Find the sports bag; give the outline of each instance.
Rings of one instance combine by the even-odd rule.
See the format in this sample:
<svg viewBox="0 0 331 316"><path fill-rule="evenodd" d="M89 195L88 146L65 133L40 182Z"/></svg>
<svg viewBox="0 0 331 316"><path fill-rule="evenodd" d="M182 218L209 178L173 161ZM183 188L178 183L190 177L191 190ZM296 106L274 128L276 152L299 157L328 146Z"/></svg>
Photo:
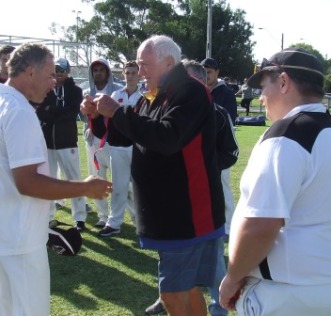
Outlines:
<svg viewBox="0 0 331 316"><path fill-rule="evenodd" d="M265 116L263 115L257 115L259 116L241 117L237 117L236 121L236 125L254 126L265 126L266 124Z"/></svg>
<svg viewBox="0 0 331 316"><path fill-rule="evenodd" d="M57 226L70 226L70 225L54 220L50 222L49 229L49 238L47 244L48 247L60 255L72 256L76 255L79 251L81 247L82 243L82 238L80 233L77 229L73 227L67 228L61 228Z"/></svg>

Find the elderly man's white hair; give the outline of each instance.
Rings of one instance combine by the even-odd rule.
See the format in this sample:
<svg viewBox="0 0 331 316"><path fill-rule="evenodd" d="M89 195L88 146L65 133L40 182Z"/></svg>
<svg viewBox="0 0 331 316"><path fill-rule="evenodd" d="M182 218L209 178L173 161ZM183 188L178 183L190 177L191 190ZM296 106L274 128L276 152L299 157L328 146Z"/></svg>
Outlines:
<svg viewBox="0 0 331 316"><path fill-rule="evenodd" d="M137 51L137 57L143 51L141 50L150 49L156 56L157 60L161 60L164 58L171 56L174 60L175 65L179 64L181 60L181 49L170 37L163 35L154 35L144 41L139 47Z"/></svg>

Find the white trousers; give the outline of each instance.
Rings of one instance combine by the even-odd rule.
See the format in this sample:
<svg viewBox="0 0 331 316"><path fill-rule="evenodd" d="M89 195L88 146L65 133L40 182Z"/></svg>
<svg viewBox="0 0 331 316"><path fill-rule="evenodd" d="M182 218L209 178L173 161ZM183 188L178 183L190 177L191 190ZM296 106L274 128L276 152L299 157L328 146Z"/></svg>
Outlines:
<svg viewBox="0 0 331 316"><path fill-rule="evenodd" d="M124 213L128 202L129 186L131 174L132 146L128 147L118 147L110 146L111 164L111 171L112 179L113 191L111 195L111 208L106 225L113 227L111 228L119 229L124 220ZM131 202L131 206L128 209L132 218L134 219L134 215L135 213Z"/></svg>
<svg viewBox="0 0 331 316"><path fill-rule="evenodd" d="M109 179L111 167L110 166L110 147L108 143L105 143L103 147L99 149L100 143L100 139L94 136L91 137L91 142L86 142L86 147L88 166L88 171L89 175L97 175L105 179ZM99 219L106 222L108 217L109 211L108 207L109 203L107 198L102 199L95 199L95 204L98 214ZM94 161L94 154L98 162L99 170L97 170Z"/></svg>
<svg viewBox="0 0 331 316"><path fill-rule="evenodd" d="M294 285L282 283L278 283L267 280L261 280L254 278L249 278L246 286L236 305L237 312L237 316L309 316L313 315L320 316L331 316L331 302L330 297L331 289L331 285Z"/></svg>
<svg viewBox="0 0 331 316"><path fill-rule="evenodd" d="M221 175L221 180L223 188L225 203L225 218L226 216L225 231L227 235L228 233L229 235L231 222L235 207L234 206L234 199L231 187L230 174L230 168L222 170Z"/></svg>
<svg viewBox="0 0 331 316"><path fill-rule="evenodd" d="M81 174L80 165L79 152L78 148L69 148L65 149L55 149L57 150L48 149L48 156L50 172L50 176L57 179L58 172L58 168L60 168L62 175L68 180L81 180ZM86 209L86 202L85 197L80 197L76 198L71 198L71 204L72 216L75 221L85 221L87 216ZM50 213L51 219L53 219L56 211L55 206L55 201L52 201L50 209Z"/></svg>
<svg viewBox="0 0 331 316"><path fill-rule="evenodd" d="M27 254L4 256L0 256L0 316L46 316L50 315L50 276L47 251L46 246L38 250Z"/></svg>

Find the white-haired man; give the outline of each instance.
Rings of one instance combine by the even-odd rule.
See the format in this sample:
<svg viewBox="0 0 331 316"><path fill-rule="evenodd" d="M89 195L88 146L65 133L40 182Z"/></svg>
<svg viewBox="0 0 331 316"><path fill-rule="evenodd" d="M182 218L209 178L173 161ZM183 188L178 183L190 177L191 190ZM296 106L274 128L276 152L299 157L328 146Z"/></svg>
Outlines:
<svg viewBox="0 0 331 316"><path fill-rule="evenodd" d="M202 84L188 75L181 62L181 49L173 40L165 35L151 37L143 42L138 49L137 58L140 76L144 77L147 91L144 98L134 107L122 107L109 97L104 95L94 99L86 98L82 105L82 110L93 115L97 111L112 119L115 127L123 134L133 141L132 174L136 207L137 231L143 248L157 249L159 256L159 285L160 295L169 315L178 316L207 315L206 304L199 286L212 286L214 282L219 239L224 233L224 199L221 193L221 185L217 169L215 145L215 112L208 92Z"/></svg>

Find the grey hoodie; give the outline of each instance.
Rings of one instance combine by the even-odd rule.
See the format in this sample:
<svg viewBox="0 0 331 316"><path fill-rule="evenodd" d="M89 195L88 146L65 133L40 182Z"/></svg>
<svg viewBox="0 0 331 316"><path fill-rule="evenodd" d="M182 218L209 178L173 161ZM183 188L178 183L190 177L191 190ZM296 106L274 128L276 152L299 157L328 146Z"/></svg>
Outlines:
<svg viewBox="0 0 331 316"><path fill-rule="evenodd" d="M108 82L106 88L106 94L110 96L113 92L122 88L123 87L119 84L113 82L113 76L109 62L106 59L102 58L98 58L94 60L93 60L88 69L88 76L90 88L84 90L83 94L85 95L90 94L93 98L96 94L96 89L92 72L92 67L96 62L101 63L105 65L108 68L109 72Z"/></svg>
<svg viewBox="0 0 331 316"><path fill-rule="evenodd" d="M83 96L89 95L93 97L96 95L97 90L95 86L94 80L92 72L92 66L96 63L102 63L108 68L109 72L108 82L106 86L106 94L110 96L113 92L122 88L123 87L119 84L113 82L113 76L109 62L106 59L102 58L98 58L94 60L93 60L88 69L89 88L83 91ZM82 116L84 121L85 121L84 130L84 137L87 142L90 146L92 146L93 136L88 125L86 116Z"/></svg>

